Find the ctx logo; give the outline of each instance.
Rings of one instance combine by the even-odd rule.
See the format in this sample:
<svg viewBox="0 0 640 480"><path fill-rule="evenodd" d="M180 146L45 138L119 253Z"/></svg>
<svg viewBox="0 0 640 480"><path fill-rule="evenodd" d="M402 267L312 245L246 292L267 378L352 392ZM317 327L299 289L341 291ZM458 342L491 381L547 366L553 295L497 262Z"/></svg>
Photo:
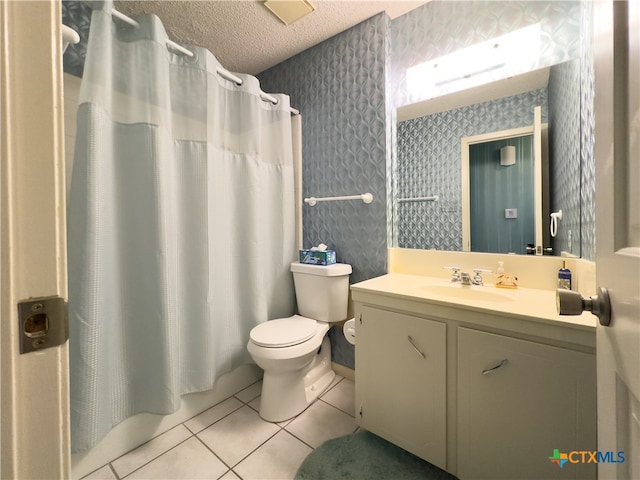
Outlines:
<svg viewBox="0 0 640 480"><path fill-rule="evenodd" d="M548 457L552 463L556 463L561 468L568 462L573 464L582 463L625 463L624 451L613 452L611 451L604 452L596 451L574 451L567 453L562 453L557 449L553 449L553 456Z"/></svg>

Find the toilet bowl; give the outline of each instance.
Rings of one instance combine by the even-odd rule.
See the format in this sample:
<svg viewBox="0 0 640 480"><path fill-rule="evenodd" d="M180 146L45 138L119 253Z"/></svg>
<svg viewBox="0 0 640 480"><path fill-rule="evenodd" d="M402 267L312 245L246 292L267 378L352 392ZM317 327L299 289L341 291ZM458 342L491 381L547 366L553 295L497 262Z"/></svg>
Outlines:
<svg viewBox="0 0 640 480"><path fill-rule="evenodd" d="M344 320L347 312L348 288L348 277L351 272L351 265L337 264L326 266L307 265L294 262L291 267L294 277L299 315L267 321L253 328L247 346L248 351L258 366L264 370L260 409L260 417L271 422L280 422L296 416L309 406L331 383L335 376L331 368L331 351L328 333L331 323Z"/></svg>
<svg viewBox="0 0 640 480"><path fill-rule="evenodd" d="M289 419L300 413L310 404L327 388L336 375L331 369L331 356L329 339L327 334L330 325L296 315L288 318L272 320L259 326L251 332L248 350L257 365L264 370L260 410L261 417L268 421L277 422ZM310 338L292 345L281 346L265 345L264 339L255 330L260 326L281 323L283 329L289 324L313 322L313 331Z"/></svg>

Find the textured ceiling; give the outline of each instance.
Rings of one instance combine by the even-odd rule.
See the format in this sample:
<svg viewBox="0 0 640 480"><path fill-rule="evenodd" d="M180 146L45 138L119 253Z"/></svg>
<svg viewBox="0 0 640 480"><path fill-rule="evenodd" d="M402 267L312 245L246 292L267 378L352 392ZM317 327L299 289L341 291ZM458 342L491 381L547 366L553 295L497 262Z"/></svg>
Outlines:
<svg viewBox="0 0 640 480"><path fill-rule="evenodd" d="M265 7L262 1L246 0L224 1L217 0L201 1L185 1L115 0L116 9L129 16L141 13L152 13L161 18L171 39L177 43L197 45L208 48L229 71L256 74L289 58L383 11L393 19L429 1L366 1L356 0L346 1L312 0L318 9L292 25L286 26Z"/></svg>

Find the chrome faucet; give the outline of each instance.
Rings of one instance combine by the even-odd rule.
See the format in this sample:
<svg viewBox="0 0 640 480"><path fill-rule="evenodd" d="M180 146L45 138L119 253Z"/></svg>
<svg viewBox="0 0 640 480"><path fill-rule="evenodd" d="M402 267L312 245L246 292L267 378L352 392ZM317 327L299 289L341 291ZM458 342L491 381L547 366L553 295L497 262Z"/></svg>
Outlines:
<svg viewBox="0 0 640 480"><path fill-rule="evenodd" d="M478 269L474 269L475 276L474 277L471 284L475 285L482 286L483 282L482 273L492 273L492 270L489 270L477 268Z"/></svg>
<svg viewBox="0 0 640 480"><path fill-rule="evenodd" d="M452 270L452 273L451 282L457 283L455 282L461 282L460 268L459 267L449 266L445 266L444 269L448 269Z"/></svg>
<svg viewBox="0 0 640 480"><path fill-rule="evenodd" d="M482 286L483 282L482 273L492 273L492 270L477 268L473 270L475 274L473 280L468 272L460 272L460 267L450 266L445 266L444 269L452 270L451 282L455 283L459 283L470 286L471 285Z"/></svg>

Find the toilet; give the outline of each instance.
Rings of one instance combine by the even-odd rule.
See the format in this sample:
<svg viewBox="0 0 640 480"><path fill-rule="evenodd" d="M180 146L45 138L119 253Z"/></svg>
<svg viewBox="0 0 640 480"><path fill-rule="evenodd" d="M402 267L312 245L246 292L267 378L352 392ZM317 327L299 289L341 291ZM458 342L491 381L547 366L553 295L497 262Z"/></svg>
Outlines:
<svg viewBox="0 0 640 480"><path fill-rule="evenodd" d="M311 265L295 262L291 264L299 314L289 317L270 320L251 329L247 350L258 366L264 370L260 408L260 417L271 422L279 422L292 418L304 410L330 385L335 376L331 368L331 350L328 334L330 323L344 321L347 315L349 285L348 278L352 270L349 264L335 264L324 266Z"/></svg>

